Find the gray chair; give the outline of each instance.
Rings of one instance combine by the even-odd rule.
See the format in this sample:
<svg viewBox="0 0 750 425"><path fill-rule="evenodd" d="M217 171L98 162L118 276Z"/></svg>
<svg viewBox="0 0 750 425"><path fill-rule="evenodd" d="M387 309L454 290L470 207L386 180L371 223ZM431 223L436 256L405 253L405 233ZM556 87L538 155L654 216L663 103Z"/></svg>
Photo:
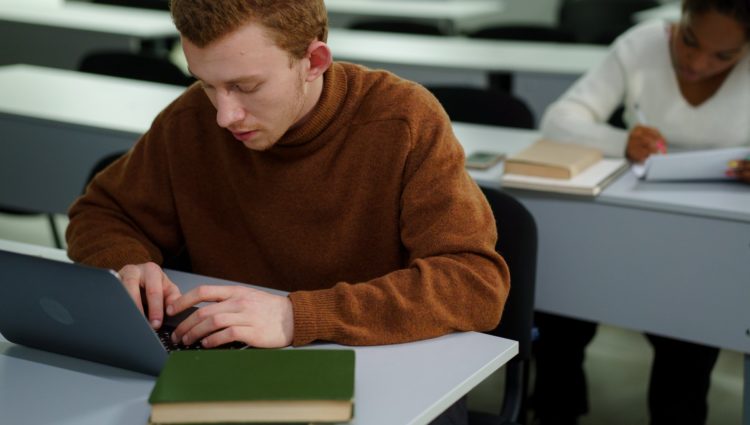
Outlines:
<svg viewBox="0 0 750 425"><path fill-rule="evenodd" d="M350 25L349 28L359 30L401 33L424 35L446 35L437 25L423 22L406 20L402 19L398 20L395 19L391 20L386 19L380 20L371 19L373 20L366 20L358 21Z"/></svg>
<svg viewBox="0 0 750 425"><path fill-rule="evenodd" d="M171 62L166 57L149 52L141 52L137 53L126 51L98 51L88 54L83 58L78 67L79 71L98 74L176 85L185 86L192 84L195 80L187 75L177 66Z"/></svg>
<svg viewBox="0 0 750 425"><path fill-rule="evenodd" d="M537 227L534 218L524 205L507 193L496 189L481 188L493 212L498 230L497 252L503 256L509 266L511 278L511 289L498 327L488 333L502 337L519 341L519 354L505 365L505 382L501 410L495 414L469 411L469 425L505 425L525 422L529 377L529 366L531 357L537 254Z"/></svg>
<svg viewBox="0 0 750 425"><path fill-rule="evenodd" d="M530 129L535 128L535 122L534 115L524 101L506 91L492 88L486 89L456 86L426 86L440 102L452 121Z"/></svg>
<svg viewBox="0 0 750 425"><path fill-rule="evenodd" d="M572 34L576 42L581 43L599 44L608 45L618 36L634 24L632 17L634 13L645 9L659 6L661 2L654 0L563 0L559 10L559 29Z"/></svg>
<svg viewBox="0 0 750 425"><path fill-rule="evenodd" d="M165 11L169 10L169 0L91 0L92 3L120 6L138 8L156 10L161 10Z"/></svg>
<svg viewBox="0 0 750 425"><path fill-rule="evenodd" d="M55 247L62 250L64 247L58 226L54 214L15 208L0 205L0 213L18 216L44 216L49 226L52 241Z"/></svg>

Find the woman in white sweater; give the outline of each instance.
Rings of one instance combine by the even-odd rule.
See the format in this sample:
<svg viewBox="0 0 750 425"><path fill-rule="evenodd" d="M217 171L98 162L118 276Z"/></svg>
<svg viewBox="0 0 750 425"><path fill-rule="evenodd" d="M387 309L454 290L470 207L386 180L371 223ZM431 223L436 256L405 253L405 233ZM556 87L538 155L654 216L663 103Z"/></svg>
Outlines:
<svg viewBox="0 0 750 425"><path fill-rule="evenodd" d="M669 150L700 149L750 145L750 0L683 0L682 18L679 23L652 21L634 27L616 40L603 63L586 74L545 112L541 124L543 135L549 139L586 144L600 148L609 156L626 157L633 162L641 162L650 155ZM585 376L583 371L584 349L594 336L597 324L540 313L536 318L540 333L537 349L534 405L541 424L576 424L578 416L588 411ZM706 396L719 349L647 334L654 350L648 401L651 424L704 425L707 415ZM727 174L750 184L750 159L739 158L727 166ZM623 119L629 130L608 125L608 119L619 106L624 106Z"/></svg>
<svg viewBox="0 0 750 425"><path fill-rule="evenodd" d="M750 110L750 55L745 54L748 47L746 28L739 18L716 10L712 4L726 3L728 8L749 8L747 0L703 1L686 1L683 7L707 7L706 12L695 14L687 11L679 24L672 24L661 21L651 21L635 27L616 40L604 61L581 78L557 101L548 107L540 125L545 136L555 140L586 144L600 148L609 156L626 156L633 161L642 161L651 153L659 152L658 141L666 143L665 148L700 149L750 145L750 122L747 118ZM607 124L608 117L620 106L624 106L623 120L630 130L619 129Z"/></svg>

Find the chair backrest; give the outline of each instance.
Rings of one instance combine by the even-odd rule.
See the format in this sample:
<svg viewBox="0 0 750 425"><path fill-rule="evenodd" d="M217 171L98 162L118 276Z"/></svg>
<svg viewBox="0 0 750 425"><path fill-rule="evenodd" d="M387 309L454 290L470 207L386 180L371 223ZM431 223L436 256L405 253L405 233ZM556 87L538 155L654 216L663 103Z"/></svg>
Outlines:
<svg viewBox="0 0 750 425"><path fill-rule="evenodd" d="M497 89L484 89L468 87L448 86L428 86L427 89L431 91L443 106L452 121L530 129L535 127L534 115L524 101L503 90Z"/></svg>
<svg viewBox="0 0 750 425"><path fill-rule="evenodd" d="M519 354L507 363L502 405L499 416L477 412L470 412L470 424L524 422L528 383L529 364L531 359L531 352L536 276L537 250L538 239L536 222L525 206L508 193L495 189L482 187L482 191L487 199L493 212L498 230L498 238L496 249L504 258L509 267L511 278L511 288L499 326L488 333L498 336L519 341Z"/></svg>
<svg viewBox="0 0 750 425"><path fill-rule="evenodd" d="M545 42L571 43L576 42L572 34L557 27L528 24L503 24L483 27L466 34L470 38L522 41ZM496 71L489 73L489 79L490 87L507 91L512 91L513 85L513 74L510 72L502 72Z"/></svg>
<svg viewBox="0 0 750 425"><path fill-rule="evenodd" d="M645 9L659 6L660 2L656 0L563 0L559 12L559 29L573 34L576 42L609 45L617 37L633 25L632 15L636 12Z"/></svg>
<svg viewBox="0 0 750 425"><path fill-rule="evenodd" d="M154 82L184 86L190 85L194 80L182 72L182 70L166 58L149 53L136 53L125 51L101 51L91 53L84 57L78 67L79 71Z"/></svg>
<svg viewBox="0 0 750 425"><path fill-rule="evenodd" d="M527 24L529 25L516 24L518 25L496 25L481 28L467 34L468 37L475 38L503 40L546 42L554 42L571 43L575 42L574 36L569 32L557 27Z"/></svg>
<svg viewBox="0 0 750 425"><path fill-rule="evenodd" d="M83 192L85 192L86 188L89 184L94 178L97 174L105 169L114 162L125 154L125 152L116 152L107 155L99 160L94 165L90 171L86 181L84 185Z"/></svg>
<svg viewBox="0 0 750 425"><path fill-rule="evenodd" d="M533 323L534 302L538 237L535 219L525 206L508 193L495 189L483 187L481 189L489 203L494 215L498 232L498 240L495 248L503 257L509 266L511 277L511 289L500 324L491 334L519 341L519 357L525 359L531 357L531 338Z"/></svg>
<svg viewBox="0 0 750 425"><path fill-rule="evenodd" d="M169 10L169 0L91 0L92 3L96 3L103 4L121 6L139 8L157 10Z"/></svg>
<svg viewBox="0 0 750 425"><path fill-rule="evenodd" d="M362 20L349 25L349 28L353 29L371 31L389 32L415 34L426 35L446 35L437 25L415 21L401 20Z"/></svg>

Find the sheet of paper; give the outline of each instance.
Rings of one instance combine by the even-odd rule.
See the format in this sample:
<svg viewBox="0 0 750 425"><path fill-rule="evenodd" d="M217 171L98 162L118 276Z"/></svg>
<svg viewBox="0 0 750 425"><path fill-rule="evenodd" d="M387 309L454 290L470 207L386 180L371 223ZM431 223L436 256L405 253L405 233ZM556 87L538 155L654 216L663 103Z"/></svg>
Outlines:
<svg viewBox="0 0 750 425"><path fill-rule="evenodd" d="M750 155L750 148L728 148L693 151L660 155L651 155L644 164L635 164L631 167L631 171L641 178L647 180L722 180L730 178L725 173L728 168L728 163L733 160L740 160Z"/></svg>

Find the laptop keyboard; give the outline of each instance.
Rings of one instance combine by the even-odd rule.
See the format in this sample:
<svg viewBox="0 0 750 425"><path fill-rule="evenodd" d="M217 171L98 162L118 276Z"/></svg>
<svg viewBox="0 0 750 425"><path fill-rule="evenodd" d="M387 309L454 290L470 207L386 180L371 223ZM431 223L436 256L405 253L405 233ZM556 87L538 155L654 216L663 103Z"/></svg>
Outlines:
<svg viewBox="0 0 750 425"><path fill-rule="evenodd" d="M171 339L171 335L175 328L192 313L198 309L194 307L192 307L174 316L164 316L164 322L160 329L156 330L155 331L161 342L168 352L187 350L196 350L207 349L198 342L192 344L188 346L181 343L174 343ZM211 348L213 349L238 349L247 348L247 345L241 342L234 342Z"/></svg>
<svg viewBox="0 0 750 425"><path fill-rule="evenodd" d="M157 334L161 342L168 352L187 350L196 350L207 349L198 342L188 345L180 343L174 343L171 339L172 329L161 329L156 331ZM234 342L211 348L212 349L240 349L245 348L248 346L241 342Z"/></svg>
<svg viewBox="0 0 750 425"><path fill-rule="evenodd" d="M156 331L157 334L161 342L164 346L168 352L185 350L196 349L203 349L202 345L198 342L190 345L185 345L181 343L174 343L171 338L172 331L160 329Z"/></svg>

